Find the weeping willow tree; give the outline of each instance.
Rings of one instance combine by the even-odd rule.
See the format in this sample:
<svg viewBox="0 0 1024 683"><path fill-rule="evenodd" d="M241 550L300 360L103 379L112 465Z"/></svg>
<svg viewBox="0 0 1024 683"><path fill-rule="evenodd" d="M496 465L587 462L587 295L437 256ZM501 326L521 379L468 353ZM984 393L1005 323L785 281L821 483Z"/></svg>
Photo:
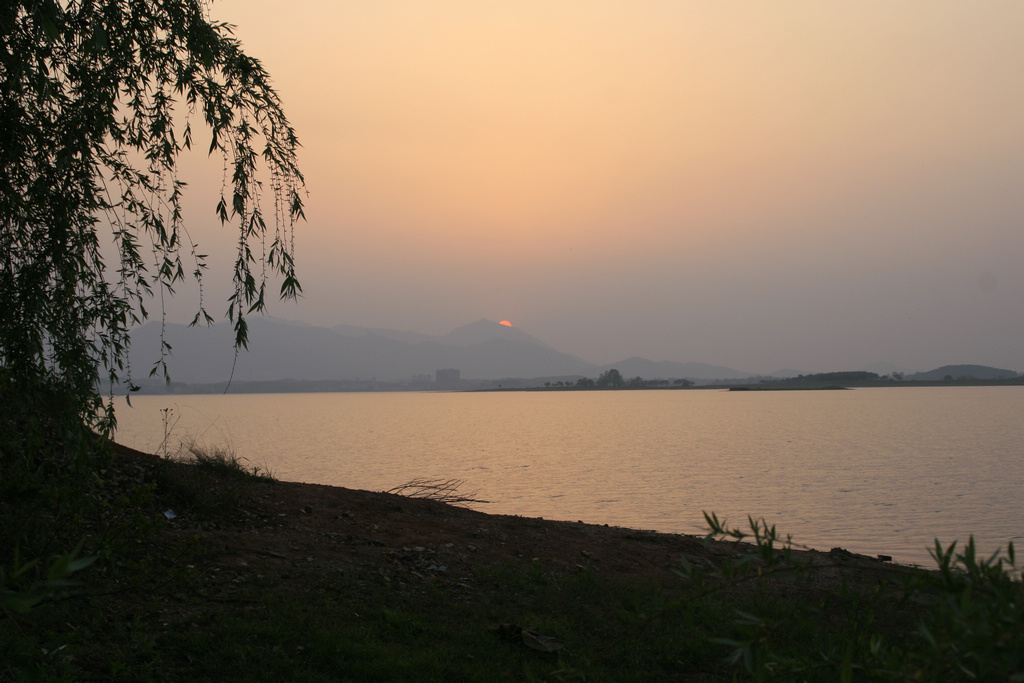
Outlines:
<svg viewBox="0 0 1024 683"><path fill-rule="evenodd" d="M234 324L236 349L247 345L246 316L266 308L268 283L280 281L279 296L294 299L301 291L294 271L294 226L303 216L304 181L296 162L297 137L260 62L244 53L228 24L211 21L205 0L9 0L0 4L0 391L2 446L5 454L26 449L25 423L61 417L61 422L102 433L114 427L113 403L104 388L131 380L126 358L132 328L151 315L146 306L191 278L201 283L208 264L182 218L184 184L175 173L181 155L196 143L223 159L224 175L216 215L238 231L227 316ZM193 323L213 322L200 295ZM52 439L53 424L41 438Z"/></svg>

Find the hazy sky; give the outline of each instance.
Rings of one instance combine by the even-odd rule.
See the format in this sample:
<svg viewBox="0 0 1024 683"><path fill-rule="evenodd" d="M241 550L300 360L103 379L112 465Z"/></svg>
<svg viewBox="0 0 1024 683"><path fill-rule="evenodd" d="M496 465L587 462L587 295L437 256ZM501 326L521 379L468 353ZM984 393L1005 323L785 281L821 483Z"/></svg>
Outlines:
<svg viewBox="0 0 1024 683"><path fill-rule="evenodd" d="M296 252L306 296L298 306L275 304L272 315L326 325L344 323L440 333L481 318L506 320L562 350L602 364L632 356L719 364L753 372L856 369L882 360L919 370L951 363L979 363L1024 371L1024 2L822 2L542 1L219 0L212 16L235 24L245 47L267 65L303 144L300 159L311 193ZM215 226L211 189L220 182L220 165L189 161L197 226ZM192 233L216 255L232 241L229 233L196 229ZM229 261L223 260L213 278L229 278Z"/></svg>

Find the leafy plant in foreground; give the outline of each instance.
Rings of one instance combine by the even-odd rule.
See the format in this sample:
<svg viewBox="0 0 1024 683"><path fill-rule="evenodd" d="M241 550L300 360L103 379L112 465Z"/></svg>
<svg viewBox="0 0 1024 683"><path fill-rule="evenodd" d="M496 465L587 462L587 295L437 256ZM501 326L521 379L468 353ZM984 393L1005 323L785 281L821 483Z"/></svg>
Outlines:
<svg viewBox="0 0 1024 683"><path fill-rule="evenodd" d="M1012 542L1008 544L1005 556L1000 550L985 558L979 559L972 536L961 553L956 552L956 541L945 548L937 541L931 553L938 566L938 572L929 576L928 588L932 588L920 597L931 609L932 618L920 624L917 634L924 646L911 657L917 670L939 681L943 675L963 675L973 680L993 680L1024 681L1024 589Z"/></svg>
<svg viewBox="0 0 1024 683"><path fill-rule="evenodd" d="M978 557L972 536L961 553L955 542L944 548L938 540L931 552L938 570L926 571L891 566L892 576L885 578L885 568L851 564L844 571L881 573L876 591L853 591L844 581L834 601L810 602L783 614L776 603L765 602L766 609L737 611L734 626L736 635L715 637L713 641L729 648L728 662L741 667L753 680L891 680L924 681L974 680L1024 681L1024 590L1013 544L985 558ZM764 592L764 580L786 576L810 581L814 573L829 569L834 565L796 559L791 538L780 539L775 527L749 517L750 532L728 526L713 513L704 515L710 531L706 539L734 540L740 556L726 558L715 570L718 583L708 583L700 570L686 563L684 574L705 595L753 582ZM895 600L917 613L917 624L892 624L880 617ZM792 647L792 633L803 628L811 639L802 647ZM832 631L835 635L812 639Z"/></svg>
<svg viewBox="0 0 1024 683"><path fill-rule="evenodd" d="M30 582L24 585L30 578L39 560L23 561L16 550L13 561L13 569L9 575L4 568L0 566L0 609L5 612L26 613L42 602L60 597L80 583L69 578L75 573L89 566L96 560L96 556L81 558L76 557L81 550L81 543L73 552L54 557L44 579Z"/></svg>

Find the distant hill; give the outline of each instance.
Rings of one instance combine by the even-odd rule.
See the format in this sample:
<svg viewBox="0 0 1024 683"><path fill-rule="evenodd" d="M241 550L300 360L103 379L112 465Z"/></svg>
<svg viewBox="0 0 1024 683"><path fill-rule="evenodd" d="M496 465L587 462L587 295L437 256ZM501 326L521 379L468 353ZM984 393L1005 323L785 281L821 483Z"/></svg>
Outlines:
<svg viewBox="0 0 1024 683"><path fill-rule="evenodd" d="M940 367L930 371L907 375L904 379L914 381L941 381L947 378L958 379L969 378L979 380L988 380L1009 379L1017 377L1018 373L1008 370L979 365L961 364L963 365L949 365Z"/></svg>
<svg viewBox="0 0 1024 683"><path fill-rule="evenodd" d="M486 319L459 327L445 335L436 336L410 331L404 331L382 328L368 328L342 324L331 328L334 332L347 337L357 337L371 335L416 344L427 342L434 342L446 345L464 347L495 339L500 339L525 342L553 350L542 341L517 328L500 324Z"/></svg>
<svg viewBox="0 0 1024 683"><path fill-rule="evenodd" d="M896 373L904 375L908 375L912 372L907 369L891 363L883 362L879 362L857 369L860 371L873 373L883 377L889 375ZM806 371L791 369L787 368L770 373L766 377L781 379L794 378L803 375L808 375L813 374Z"/></svg>
<svg viewBox="0 0 1024 683"><path fill-rule="evenodd" d="M868 366L859 368L859 370L875 373L881 376L891 375L897 373L904 375L911 374L916 371L890 363L884 362L879 362Z"/></svg>
<svg viewBox="0 0 1024 683"><path fill-rule="evenodd" d="M345 325L327 328L266 317L250 317L250 349L239 354L232 379L236 382L347 382L430 383L438 369L456 368L466 380L533 380L539 378L595 378L614 367L626 378L663 379L687 379L699 383L753 380L757 375L727 367L692 362L654 361L633 356L607 365L594 364L555 349L522 330L484 319L460 327L444 335L429 335L416 332ZM188 384L213 384L230 379L235 358L232 327L224 321L209 328L167 324L165 338L172 348L169 364L172 380ZM160 325L154 321L134 331L129 357L135 381L145 380L159 354ZM904 377L908 381L941 381L948 377L955 379L999 380L1019 377L1014 371L979 365L948 365ZM772 373L777 377L794 377L804 373L788 370ZM874 372L889 374L890 364L876 364Z"/></svg>
<svg viewBox="0 0 1024 683"><path fill-rule="evenodd" d="M554 349L535 337L517 328L500 324L484 319L460 327L437 339L442 343L460 347L466 347L495 340L518 342L535 345L553 351Z"/></svg>
<svg viewBox="0 0 1024 683"><path fill-rule="evenodd" d="M324 381L352 381L409 382L415 377L432 377L439 368L458 368L463 379L498 380L507 378L596 377L613 366L625 376L652 379L684 378L694 380L739 379L751 376L732 369L698 363L654 362L634 357L615 364L601 366L556 350L522 330L484 319L462 326L441 337L395 330L346 326L327 328L257 316L250 321L249 349L239 354L233 377L235 382ZM225 322L208 328L168 324L164 336L172 348L169 364L172 380L189 384L212 384L229 380L235 360L232 328ZM159 323L149 323L134 332L130 358L136 380L145 379L159 354Z"/></svg>
<svg viewBox="0 0 1024 683"><path fill-rule="evenodd" d="M411 343L417 343L436 340L433 336L421 333L409 331L404 331L382 328L369 328L341 324L329 329L342 336L353 337L357 337L371 335Z"/></svg>
<svg viewBox="0 0 1024 683"><path fill-rule="evenodd" d="M796 377L800 375L807 374L806 372L799 370L785 368L765 375L765 377L782 379Z"/></svg>
<svg viewBox="0 0 1024 683"><path fill-rule="evenodd" d="M375 332L367 329L349 329L337 330L282 322L264 318L253 318L250 322L249 350L239 354L233 377L236 381L313 380L368 380L407 382L414 376L431 375L441 368L459 368L463 377L478 379L599 374L598 366L552 349L524 333L509 334L506 327L492 323L498 329L495 336L487 338L472 329L466 334L456 334L452 343L445 343L444 339L412 334L404 337L392 331ZM233 333L229 325L221 323L210 328L189 328L183 325L167 325L165 337L172 348L169 364L173 381L187 383L213 383L227 381L234 361ZM149 323L135 332L130 356L133 369L140 379L146 376L159 354L159 324Z"/></svg>

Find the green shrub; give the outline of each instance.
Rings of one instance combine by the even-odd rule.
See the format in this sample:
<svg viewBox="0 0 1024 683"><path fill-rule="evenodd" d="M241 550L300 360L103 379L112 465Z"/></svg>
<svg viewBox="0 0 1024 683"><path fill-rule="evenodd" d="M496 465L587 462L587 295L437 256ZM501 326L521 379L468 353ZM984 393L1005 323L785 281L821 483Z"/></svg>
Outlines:
<svg viewBox="0 0 1024 683"><path fill-rule="evenodd" d="M767 581L781 577L810 581L817 572L834 569L834 564L796 560L791 538L781 539L775 527L749 517L749 532L729 527L714 514L705 514L709 539L734 540L740 556L727 558L709 575L688 564L683 573L703 596L753 583L764 595L737 611L731 632L716 635L712 641L729 649L727 660L755 680L789 680L1024 681L1024 590L1013 544L985 558L978 557L972 536L961 553L955 542L944 548L938 540L932 553L938 569L927 571L890 566L849 565L844 571L878 574L875 591L854 590L844 581L838 595L783 608L765 590ZM861 580L859 586L872 584Z"/></svg>

